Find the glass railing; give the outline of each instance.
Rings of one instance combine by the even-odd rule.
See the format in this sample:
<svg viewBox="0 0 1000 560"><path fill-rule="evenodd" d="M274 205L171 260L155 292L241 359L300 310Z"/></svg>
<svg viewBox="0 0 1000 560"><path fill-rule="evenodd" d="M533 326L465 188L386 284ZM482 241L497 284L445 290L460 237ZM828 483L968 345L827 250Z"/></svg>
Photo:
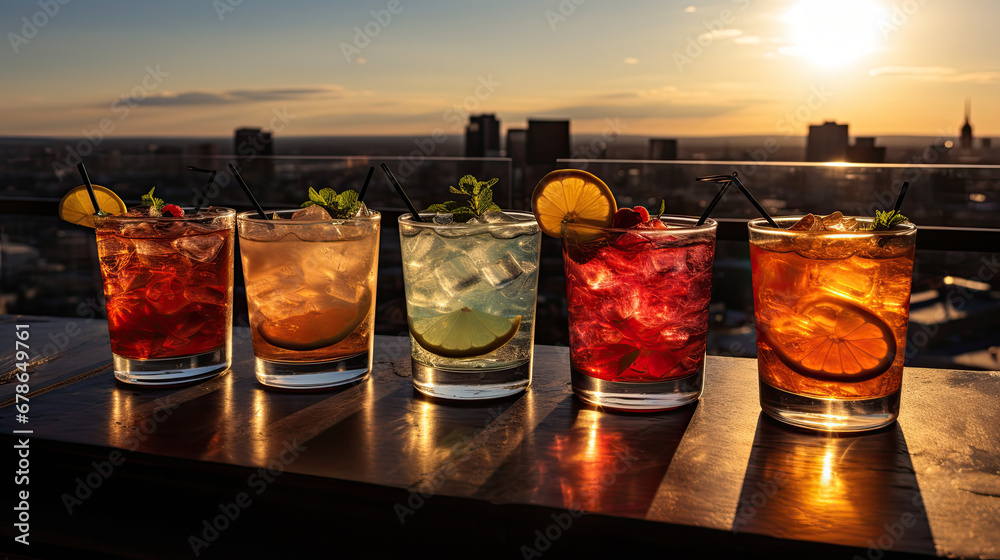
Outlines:
<svg viewBox="0 0 1000 560"><path fill-rule="evenodd" d="M655 208L665 198L670 214L700 214L719 186L693 181L697 176L737 171L768 211L777 215L835 210L865 215L890 205L901 182L911 182L903 210L919 227L906 364L914 366L1000 369L996 336L1000 325L1000 172L997 166L881 166L751 162L564 160L557 167L585 168L606 180L622 206L640 204ZM59 197L81 181L73 174L57 175L42 161L0 166L0 308L1 312L76 317L104 317L94 232L61 221L55 216ZM513 168L506 158L449 158L275 157L234 160L264 207L292 207L303 201L308 188L359 188L370 166L386 162L405 186L415 205L422 208L446 195L446 188L465 174L498 179L496 200L504 207L524 208L525 180L547 170ZM755 355L752 294L745 220L756 216L737 190L731 189L713 213L720 222L708 353L750 357ZM230 157L110 154L87 162L93 182L111 187L131 205L154 184L162 199L190 202L207 177L184 169L187 165L224 170ZM403 334L407 330L396 219L404 209L378 169L365 200L384 214L377 301L376 330L382 334ZM538 297L536 343L565 345L567 341L565 291L560 242L544 238ZM240 188L223 172L210 203L250 209ZM237 324L247 324L240 272L236 275Z"/></svg>

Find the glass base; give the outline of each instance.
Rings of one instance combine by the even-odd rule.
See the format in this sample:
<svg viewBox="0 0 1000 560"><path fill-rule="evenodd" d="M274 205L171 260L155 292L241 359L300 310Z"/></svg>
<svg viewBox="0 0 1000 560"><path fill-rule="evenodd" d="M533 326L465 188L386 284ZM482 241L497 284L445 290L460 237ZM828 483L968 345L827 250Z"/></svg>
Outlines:
<svg viewBox="0 0 1000 560"><path fill-rule="evenodd" d="M213 351L195 355L168 358L139 360L113 354L113 365L115 376L120 381L134 385L155 386L170 386L191 383L206 380L221 375L227 371L232 363L225 346Z"/></svg>
<svg viewBox="0 0 1000 560"><path fill-rule="evenodd" d="M428 396L445 399L470 400L482 400L506 397L524 391L530 383L532 363L530 359L523 363L509 368L494 370L475 369L471 370L448 370L419 363L411 358L413 383L416 389Z"/></svg>
<svg viewBox="0 0 1000 560"><path fill-rule="evenodd" d="M371 369L371 354L367 351L353 356L320 362L283 362L266 360L255 356L255 373L258 381L266 386L284 389L319 389L339 386L357 381L365 377Z"/></svg>
<svg viewBox="0 0 1000 560"><path fill-rule="evenodd" d="M887 426L895 422L898 415L900 396L900 391L881 397L869 399L841 399L819 398L796 394L775 388L760 379L759 384L761 408L766 414L782 422L795 426L814 430L832 432L853 432L873 430Z"/></svg>
<svg viewBox="0 0 1000 560"><path fill-rule="evenodd" d="M571 366L571 375L573 391L582 401L604 408L616 410L649 412L669 410L689 404L699 399L703 391L704 370L681 378L650 382L627 382L603 380L589 376Z"/></svg>

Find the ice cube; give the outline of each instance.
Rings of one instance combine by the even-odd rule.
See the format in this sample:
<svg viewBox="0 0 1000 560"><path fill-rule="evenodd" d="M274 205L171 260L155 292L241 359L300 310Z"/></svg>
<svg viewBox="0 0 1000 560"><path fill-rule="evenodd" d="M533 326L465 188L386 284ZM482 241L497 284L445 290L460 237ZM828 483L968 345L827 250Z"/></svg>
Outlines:
<svg viewBox="0 0 1000 560"><path fill-rule="evenodd" d="M450 296L454 296L472 289L480 282L481 276L479 269L469 257L461 254L457 254L445 262L435 273L442 289Z"/></svg>
<svg viewBox="0 0 1000 560"><path fill-rule="evenodd" d="M136 239L133 241L137 253L143 257L148 257L143 261L152 266L159 261L147 259L150 257L161 257L175 254L175 250L171 248L171 242L167 240L149 239Z"/></svg>
<svg viewBox="0 0 1000 560"><path fill-rule="evenodd" d="M188 258L202 262L209 262L213 260L219 252L226 239L221 235L211 234L207 235L186 236L175 239L172 243L173 247L180 253Z"/></svg>
<svg viewBox="0 0 1000 560"><path fill-rule="evenodd" d="M108 236L102 238L98 246L99 257L104 258L127 254L133 250L133 244L130 240L115 236Z"/></svg>
<svg viewBox="0 0 1000 560"><path fill-rule="evenodd" d="M524 271L515 257L506 251L503 256L498 260L487 266L482 271L483 275L488 282L495 287L502 287L520 276Z"/></svg>
<svg viewBox="0 0 1000 560"><path fill-rule="evenodd" d="M488 223L492 224L497 223L516 223L522 221L514 217L501 211L487 211L480 216L479 223Z"/></svg>
<svg viewBox="0 0 1000 560"><path fill-rule="evenodd" d="M433 219L433 223L441 225L453 224L454 218L453 214L449 213L439 213L434 215Z"/></svg>
<svg viewBox="0 0 1000 560"><path fill-rule="evenodd" d="M375 213L370 211L364 202L361 202L359 209L355 217L366 217Z"/></svg>
<svg viewBox="0 0 1000 560"><path fill-rule="evenodd" d="M407 248L406 257L410 266L421 267L425 265L424 261L436 251L444 249L445 244L437 234L430 230L423 230L417 235L403 241Z"/></svg>
<svg viewBox="0 0 1000 560"><path fill-rule="evenodd" d="M823 225L820 219L811 213L804 216L794 224L787 229L790 231L822 231Z"/></svg>
<svg viewBox="0 0 1000 560"><path fill-rule="evenodd" d="M206 285L188 285L184 290L184 297L187 301L217 305L225 305L227 293L221 290L216 286Z"/></svg>
<svg viewBox="0 0 1000 560"><path fill-rule="evenodd" d="M314 204L293 213L291 217L292 220L315 221L332 219L332 216L321 206Z"/></svg>

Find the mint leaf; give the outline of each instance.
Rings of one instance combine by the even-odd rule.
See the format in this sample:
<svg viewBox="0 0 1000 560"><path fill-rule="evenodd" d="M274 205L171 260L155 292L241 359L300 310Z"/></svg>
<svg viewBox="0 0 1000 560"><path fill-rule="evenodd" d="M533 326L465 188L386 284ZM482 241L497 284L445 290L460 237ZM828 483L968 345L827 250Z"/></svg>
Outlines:
<svg viewBox="0 0 1000 560"><path fill-rule="evenodd" d="M314 188L310 187L308 191L309 200L302 203L300 207L304 208L314 205L318 205L324 207L333 218L340 219L347 219L355 217L360 209L361 204L358 200L358 193L353 190L346 190L339 194L332 188L324 188L317 192Z"/></svg>
<svg viewBox="0 0 1000 560"><path fill-rule="evenodd" d="M492 189L488 187L482 188L477 187L478 191L475 197L474 207L480 214L486 211L486 208L493 204L493 193Z"/></svg>
<svg viewBox="0 0 1000 560"><path fill-rule="evenodd" d="M308 196L310 201L317 204L321 205L325 203L325 199L313 188L309 186L308 192Z"/></svg>
<svg viewBox="0 0 1000 560"><path fill-rule="evenodd" d="M876 210L876 216L875 218L867 229L872 231L891 230L896 225L909 221L908 218L903 215L896 212L895 210L883 211Z"/></svg>
<svg viewBox="0 0 1000 560"><path fill-rule="evenodd" d="M424 211L439 213L451 213L455 222L465 222L473 217L477 217L488 211L500 211L500 207L493 202L493 191L492 186L498 182L499 178L494 178L487 181L479 181L472 175L465 175L459 179L458 187L450 186L448 191L454 194L460 194L469 197L468 202L448 201L428 206Z"/></svg>
<svg viewBox="0 0 1000 560"><path fill-rule="evenodd" d="M476 187L479 183L474 176L470 175L466 175L461 177L459 181L459 187L462 193L469 195L473 195L477 194L475 191Z"/></svg>
<svg viewBox="0 0 1000 560"><path fill-rule="evenodd" d="M358 193L352 190L348 190L341 193L335 197L336 214L332 217L341 218L349 218L357 215L361 204L358 200L359 196Z"/></svg>
<svg viewBox="0 0 1000 560"><path fill-rule="evenodd" d="M450 212L453 214L453 220L456 222L466 222L471 218L476 216L476 214L471 208L464 206L452 210L454 211Z"/></svg>
<svg viewBox="0 0 1000 560"><path fill-rule="evenodd" d="M336 200L337 194L335 190L330 188L323 188L318 193L326 205L332 205Z"/></svg>
<svg viewBox="0 0 1000 560"><path fill-rule="evenodd" d="M665 211L665 199L661 199L661 202L658 213L657 212L656 218L659 219L661 218Z"/></svg>
<svg viewBox="0 0 1000 560"><path fill-rule="evenodd" d="M161 210L165 204L164 200L154 196L155 187L154 185L149 192L141 197L141 201L142 205L154 208L157 210Z"/></svg>

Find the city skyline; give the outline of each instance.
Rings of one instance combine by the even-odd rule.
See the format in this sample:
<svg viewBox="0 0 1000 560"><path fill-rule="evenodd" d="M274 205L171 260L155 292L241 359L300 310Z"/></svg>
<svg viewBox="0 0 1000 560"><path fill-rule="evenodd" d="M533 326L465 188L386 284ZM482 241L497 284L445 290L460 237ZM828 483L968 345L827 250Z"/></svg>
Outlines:
<svg viewBox="0 0 1000 560"><path fill-rule="evenodd" d="M803 136L809 125L828 121L851 122L853 136L914 135L956 137L964 119L965 99L972 99L971 119L977 138L1000 134L1000 69L990 57L998 42L990 26L1000 8L983 0L952 2L849 0L830 4L815 0L729 0L717 2L634 2L609 6L590 0L521 1L502 4L381 0L362 3L297 1L278 6L226 0L190 5L134 4L116 0L100 0L83 5L63 0L41 0L0 6L7 44L0 51L6 75L0 105L5 116L0 136L227 136L237 127L263 127L283 136L463 134L469 115L495 113L503 130L525 127L529 118L572 120L574 133L597 133L614 126L623 134L681 137L768 134Z"/></svg>

